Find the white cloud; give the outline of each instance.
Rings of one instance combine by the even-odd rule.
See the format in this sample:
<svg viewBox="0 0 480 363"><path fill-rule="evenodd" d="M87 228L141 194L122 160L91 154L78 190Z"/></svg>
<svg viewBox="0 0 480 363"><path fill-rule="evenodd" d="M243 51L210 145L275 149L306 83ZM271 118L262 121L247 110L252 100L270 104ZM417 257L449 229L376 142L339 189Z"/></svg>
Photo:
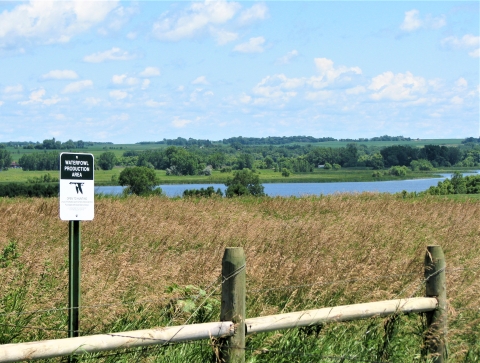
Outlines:
<svg viewBox="0 0 480 363"><path fill-rule="evenodd" d="M279 101L284 102L288 101L297 95L297 93L294 89L302 86L305 84L305 80L301 78L289 78L282 74L276 74L278 75L268 76L262 79L263 80L253 88L253 92L258 95L266 99L270 99Z"/></svg>
<svg viewBox="0 0 480 363"><path fill-rule="evenodd" d="M40 89L32 91L29 96L29 100L25 101L19 102L20 105L39 104L43 104L49 106L57 103L61 101L61 99L56 96L53 97L48 99L44 99L43 97L44 97L46 93L45 89L41 88Z"/></svg>
<svg viewBox="0 0 480 363"><path fill-rule="evenodd" d="M145 104L146 106L154 108L159 107L166 105L166 103L164 102L158 102L153 100L149 100L145 102Z"/></svg>
<svg viewBox="0 0 480 363"><path fill-rule="evenodd" d="M419 15L419 11L414 9L415 10L406 11L404 20L400 27L402 30L409 31L413 31L421 27L422 23L418 16Z"/></svg>
<svg viewBox="0 0 480 363"><path fill-rule="evenodd" d="M77 73L75 71L71 70L53 70L41 76L42 79L47 80L69 80L76 79L79 77Z"/></svg>
<svg viewBox="0 0 480 363"><path fill-rule="evenodd" d="M129 51L124 51L117 47L113 47L112 49L102 52L98 52L84 57L83 61L90 63L99 63L110 60L119 61L123 61L135 59L137 56L128 52Z"/></svg>
<svg viewBox="0 0 480 363"><path fill-rule="evenodd" d="M218 45L224 45L237 39L238 39L238 34L234 32L232 32L222 29L211 29L210 32L215 39L216 37L216 41Z"/></svg>
<svg viewBox="0 0 480 363"><path fill-rule="evenodd" d="M457 88L464 89L468 87L468 83L466 79L462 77L455 82L455 85Z"/></svg>
<svg viewBox="0 0 480 363"><path fill-rule="evenodd" d="M109 92L110 97L115 98L113 99L120 100L126 98L128 95L128 93L120 90L114 90Z"/></svg>
<svg viewBox="0 0 480 363"><path fill-rule="evenodd" d="M61 101L61 100L59 97L55 96L51 97L53 98L43 100L43 104L47 105L47 106L56 104L57 103Z"/></svg>
<svg viewBox="0 0 480 363"><path fill-rule="evenodd" d="M228 2L224 0L214 1L196 2L192 4L184 10L173 14L168 12L163 14L158 21L154 23L152 31L155 37L161 40L172 41L176 41L187 38L192 38L210 31L213 26L213 30L219 25L224 24L233 18L241 6L235 2Z"/></svg>
<svg viewBox="0 0 480 363"><path fill-rule="evenodd" d="M282 107L288 102L294 99L313 101L322 101L331 98L337 94L341 93L335 90L339 85L344 86L352 83L352 75L357 75L363 73L359 67L335 66L332 60L325 58L316 58L314 61L319 74L308 77L290 78L284 74L280 74L264 77L253 89L253 95L257 97L253 99L248 95L243 94L238 101L244 104L253 104L257 105L276 104ZM367 92L364 86L359 85L346 90L344 94L351 95L356 95ZM336 86L331 90L318 90L330 86Z"/></svg>
<svg viewBox="0 0 480 363"><path fill-rule="evenodd" d="M266 5L262 3L261 3L253 5L251 8L245 10L240 14L239 19L239 23L243 25L248 24L257 20L263 20L267 18L268 14L268 9Z"/></svg>
<svg viewBox="0 0 480 363"><path fill-rule="evenodd" d="M1 106L5 103L3 101L0 101L0 106Z"/></svg>
<svg viewBox="0 0 480 363"><path fill-rule="evenodd" d="M420 13L417 9L413 9L405 12L405 17L402 24L401 23L400 28L404 31L411 32L417 30L421 28L430 29L438 29L446 25L447 23L445 19L445 15L440 16L435 18L429 13L424 19L420 19Z"/></svg>
<svg viewBox="0 0 480 363"><path fill-rule="evenodd" d="M41 102L43 97L46 93L45 89L42 88L31 92L30 96L29 97L29 101L26 101L26 103L21 103L23 104L32 103Z"/></svg>
<svg viewBox="0 0 480 363"><path fill-rule="evenodd" d="M135 15L138 13L138 9L136 6L128 7L119 6L111 12L106 20L106 26L98 30L99 34L106 35L112 31L116 32L122 29L127 22Z"/></svg>
<svg viewBox="0 0 480 363"><path fill-rule="evenodd" d="M118 1L93 2L80 0L74 1L33 1L18 5L11 10L4 10L0 15L0 46L17 45L20 40L26 40L38 44L64 43L69 41L73 36L86 31L92 27L102 22L106 17L117 5Z"/></svg>
<svg viewBox="0 0 480 363"><path fill-rule="evenodd" d="M141 77L151 77L160 76L160 70L156 67L147 67L138 75Z"/></svg>
<svg viewBox="0 0 480 363"><path fill-rule="evenodd" d="M454 96L450 101L451 103L455 105L459 105L463 104L464 100L462 98L458 96Z"/></svg>
<svg viewBox="0 0 480 363"><path fill-rule="evenodd" d="M374 100L378 100L387 99L396 101L411 100L415 100L418 94L424 94L427 90L427 81L422 77L416 77L410 72L394 74L389 71L381 74L373 78L369 87L367 87L375 92L370 96Z"/></svg>
<svg viewBox="0 0 480 363"><path fill-rule="evenodd" d="M128 77L127 75L123 74L121 75L113 75L112 78L112 82L117 85L133 86L138 84L139 83L139 79L134 77Z"/></svg>
<svg viewBox="0 0 480 363"><path fill-rule="evenodd" d="M264 50L263 45L265 41L264 37L261 36L259 37L250 38L248 42L240 44L234 47L233 51L244 53L262 53Z"/></svg>
<svg viewBox="0 0 480 363"><path fill-rule="evenodd" d="M62 93L66 94L67 93L76 93L80 92L85 89L93 87L93 81L89 80L83 80L81 81L73 82L69 84L63 89Z"/></svg>
<svg viewBox="0 0 480 363"><path fill-rule="evenodd" d="M252 98L251 96L244 94L243 93L241 97L240 95L239 101L244 104L247 104L251 102Z"/></svg>
<svg viewBox="0 0 480 363"><path fill-rule="evenodd" d="M205 76L200 76L193 81L191 83L195 85L198 84L208 85L209 83L206 78Z"/></svg>
<svg viewBox="0 0 480 363"><path fill-rule="evenodd" d="M306 92L306 96L304 97L308 100L313 101L323 101L329 99L333 94L333 92L331 91L322 90L320 91L310 92Z"/></svg>
<svg viewBox="0 0 480 363"><path fill-rule="evenodd" d="M3 92L7 94L12 94L19 93L23 92L23 86L20 84L16 84L18 85L11 86L7 86L5 87Z"/></svg>
<svg viewBox="0 0 480 363"><path fill-rule="evenodd" d="M183 128L192 122L191 120L185 119L181 119L180 117L176 116L172 122L172 126L176 128Z"/></svg>
<svg viewBox="0 0 480 363"><path fill-rule="evenodd" d="M446 25L445 15L438 17L432 17L429 13L423 20L419 16L419 11L415 9L409 10L411 11L406 11L403 23L400 25L400 29L404 31L411 32L417 30L421 28L432 29L437 29L442 27Z"/></svg>
<svg viewBox="0 0 480 363"><path fill-rule="evenodd" d="M469 55L470 56L474 58L479 58L480 56L480 48L477 49L472 51L468 53Z"/></svg>
<svg viewBox="0 0 480 363"><path fill-rule="evenodd" d="M90 106L95 106L99 104L102 100L99 98L91 97L87 97L84 101L84 103Z"/></svg>
<svg viewBox="0 0 480 363"><path fill-rule="evenodd" d="M129 116L127 113L121 113L123 114L113 115L110 118L111 121L128 121L130 117Z"/></svg>
<svg viewBox="0 0 480 363"><path fill-rule="evenodd" d="M362 70L358 67L351 67L341 66L335 67L333 61L329 59L325 58L315 58L314 61L317 69L319 73L319 76L315 76L310 78L308 82L311 85L315 88L323 88L328 86L332 84L342 75L347 73L351 73L359 75L362 74Z"/></svg>
<svg viewBox="0 0 480 363"><path fill-rule="evenodd" d="M146 80L143 80L142 84L141 89L144 90L148 88L151 82L149 79L144 79Z"/></svg>
<svg viewBox="0 0 480 363"><path fill-rule="evenodd" d="M478 47L480 43L480 38L479 36L475 36L471 34L467 34L465 35L459 39L458 37L452 36L447 37L442 40L442 45L447 46L458 48L465 48Z"/></svg>
<svg viewBox="0 0 480 363"><path fill-rule="evenodd" d="M366 90L364 86L358 85L360 86L354 86L356 87L350 88L345 90L345 93L349 95L356 95L361 94L366 92Z"/></svg>
<svg viewBox="0 0 480 363"><path fill-rule="evenodd" d="M298 55L299 54L297 50L292 50L285 55L277 59L277 64L286 64L290 63L292 59L296 58Z"/></svg>
<svg viewBox="0 0 480 363"><path fill-rule="evenodd" d="M468 53L470 57L477 58L480 56L480 36L475 36L471 34L467 34L460 38L453 36L445 37L440 43L445 47L453 49L469 49L476 48Z"/></svg>

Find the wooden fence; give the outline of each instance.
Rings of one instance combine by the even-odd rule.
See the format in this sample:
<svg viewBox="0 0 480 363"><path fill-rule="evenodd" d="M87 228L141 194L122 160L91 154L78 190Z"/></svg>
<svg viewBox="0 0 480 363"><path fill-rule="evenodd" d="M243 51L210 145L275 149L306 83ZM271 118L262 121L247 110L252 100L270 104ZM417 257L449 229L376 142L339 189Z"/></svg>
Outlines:
<svg viewBox="0 0 480 363"><path fill-rule="evenodd" d="M333 307L245 319L245 298L246 294L245 271L245 256L242 248L226 248L222 262L222 289L220 322L187 325L60 339L0 345L0 362L15 362L75 355L144 346L159 345L205 339L218 338L219 360L228 363L245 362L245 336L249 334L308 326L330 322L350 321L403 313L426 313L427 317L426 347L435 363L442 363L446 361L446 331L447 325L446 302L445 263L443 251L440 246L428 246L425 258L425 271L426 297L391 300Z"/></svg>

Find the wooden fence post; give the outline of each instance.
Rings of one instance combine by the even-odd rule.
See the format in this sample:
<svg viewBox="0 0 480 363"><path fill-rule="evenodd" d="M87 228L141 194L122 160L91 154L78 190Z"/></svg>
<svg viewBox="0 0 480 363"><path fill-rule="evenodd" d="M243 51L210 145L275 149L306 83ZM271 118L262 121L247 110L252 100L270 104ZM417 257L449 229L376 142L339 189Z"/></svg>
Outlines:
<svg viewBox="0 0 480 363"><path fill-rule="evenodd" d="M219 358L221 362L230 363L245 363L245 296L246 292L245 271L245 257L243 248L239 247L235 248L226 248L222 261L222 282L221 305L221 312L220 321L232 321L235 326L235 332L233 336L227 337L220 340Z"/></svg>
<svg viewBox="0 0 480 363"><path fill-rule="evenodd" d="M427 297L435 297L438 301L438 309L426 313L428 330L426 331L425 341L428 352L432 357L434 363L442 363L446 362L447 356L446 342L447 322L446 280L445 275L445 269L446 265L443 251L441 247L437 245L427 246L427 251L425 257L425 264L426 294Z"/></svg>

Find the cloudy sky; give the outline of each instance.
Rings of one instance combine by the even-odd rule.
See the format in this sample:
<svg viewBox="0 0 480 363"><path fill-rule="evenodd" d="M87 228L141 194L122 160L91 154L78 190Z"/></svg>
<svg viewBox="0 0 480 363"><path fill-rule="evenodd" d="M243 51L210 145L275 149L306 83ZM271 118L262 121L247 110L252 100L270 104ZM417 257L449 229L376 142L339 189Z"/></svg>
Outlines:
<svg viewBox="0 0 480 363"><path fill-rule="evenodd" d="M479 135L479 42L479 2L441 1L354 1L275 1L257 2L233 1L177 2L155 1L0 1L0 141L41 141L48 138L130 143L180 137L216 140L233 136L274 136L307 135L318 137L353 138L387 135L402 135L417 138L460 138Z"/></svg>

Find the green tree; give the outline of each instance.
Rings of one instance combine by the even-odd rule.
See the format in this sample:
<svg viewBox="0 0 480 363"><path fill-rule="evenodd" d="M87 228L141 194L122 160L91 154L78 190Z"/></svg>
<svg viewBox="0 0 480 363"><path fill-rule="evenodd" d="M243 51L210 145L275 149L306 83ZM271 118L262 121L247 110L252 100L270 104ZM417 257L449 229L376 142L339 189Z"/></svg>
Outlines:
<svg viewBox="0 0 480 363"><path fill-rule="evenodd" d="M282 170L282 176L285 177L289 177L291 173L289 170L290 169L284 168Z"/></svg>
<svg viewBox="0 0 480 363"><path fill-rule="evenodd" d="M10 152L4 149L0 149L0 170L10 167L12 160Z"/></svg>
<svg viewBox="0 0 480 363"><path fill-rule="evenodd" d="M460 172L454 172L454 173L451 178L451 183L453 187L454 190L454 194L466 194L467 192L466 180Z"/></svg>
<svg viewBox="0 0 480 363"><path fill-rule="evenodd" d="M112 170L115 165L117 161L117 159L114 153L110 151L108 151L103 153L98 157L97 163L103 171L104 170Z"/></svg>
<svg viewBox="0 0 480 363"><path fill-rule="evenodd" d="M126 168L120 173L118 181L121 186L127 186L125 193L130 194L142 195L157 194L161 194L162 190L156 187L159 183L154 170L150 168L146 167L139 167L135 166Z"/></svg>
<svg viewBox="0 0 480 363"><path fill-rule="evenodd" d="M260 182L258 174L255 173L249 169L245 168L245 169L235 172L233 178L228 178L225 184L227 186L226 195L228 197L238 196L243 195L264 196L265 195L263 186Z"/></svg>
<svg viewBox="0 0 480 363"><path fill-rule="evenodd" d="M392 166L388 171L390 175L399 176L404 176L406 175L408 170L406 166Z"/></svg>
<svg viewBox="0 0 480 363"><path fill-rule="evenodd" d="M411 169L414 171L419 171L417 170L425 171L429 171L434 169L434 168L430 161L429 161L425 159L419 159L417 160L413 160L410 164Z"/></svg>

